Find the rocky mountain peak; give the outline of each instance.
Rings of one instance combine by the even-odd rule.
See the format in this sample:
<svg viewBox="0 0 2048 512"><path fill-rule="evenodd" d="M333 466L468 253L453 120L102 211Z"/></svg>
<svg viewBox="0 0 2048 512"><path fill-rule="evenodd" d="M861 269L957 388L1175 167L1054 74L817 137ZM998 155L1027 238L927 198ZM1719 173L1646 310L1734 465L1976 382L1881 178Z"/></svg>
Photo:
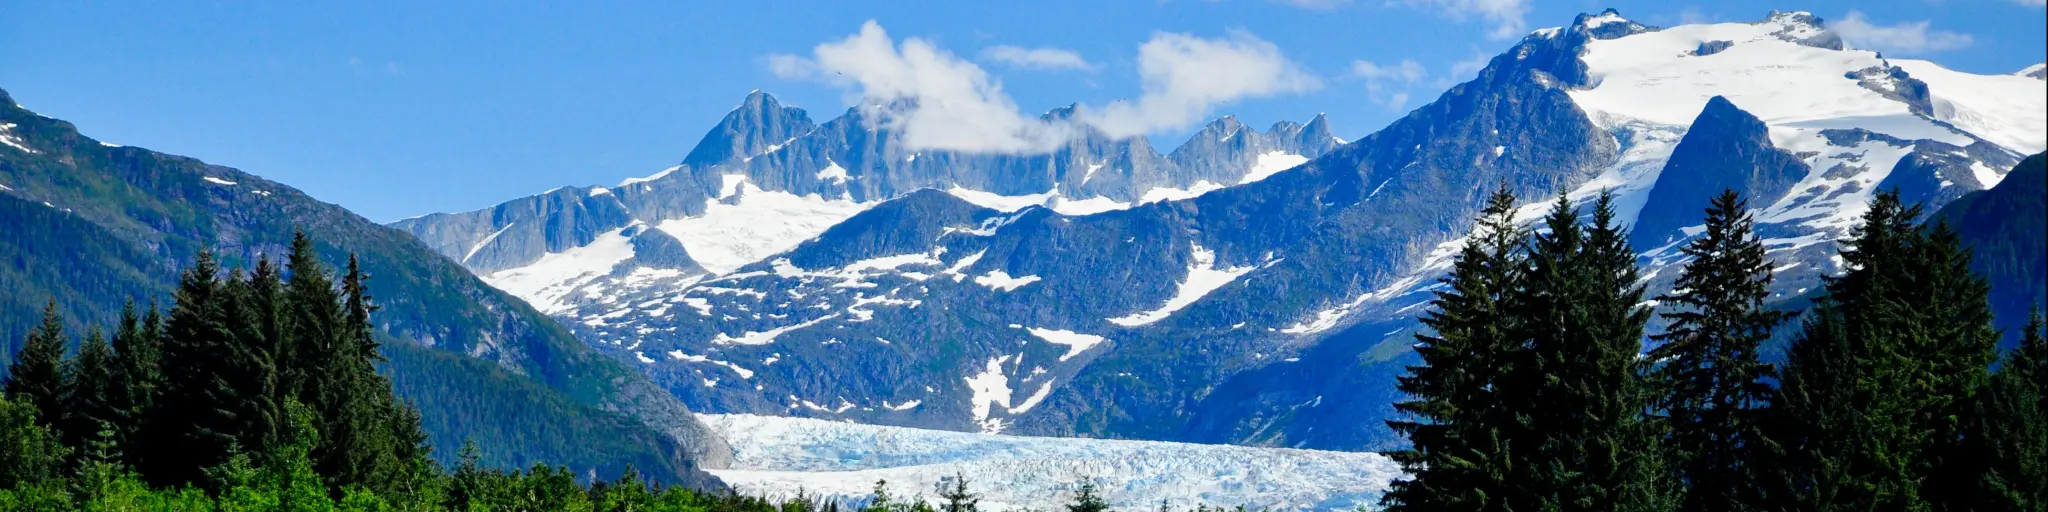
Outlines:
<svg viewBox="0 0 2048 512"><path fill-rule="evenodd" d="M1782 40L1812 47L1836 50L1844 50L1845 46L1840 37L1832 31L1826 28L1824 20L1808 12L1802 11L1780 11L1774 10L1756 24L1778 27L1772 35Z"/></svg>
<svg viewBox="0 0 2048 512"><path fill-rule="evenodd" d="M782 105L773 96L756 89L750 93L693 147L682 163L694 167L706 167L754 156L811 131L816 126L803 109Z"/></svg>
<svg viewBox="0 0 2048 512"><path fill-rule="evenodd" d="M1581 14L1576 17L1572 25L1572 31L1584 34L1592 39L1613 39L1655 30L1655 28L1637 23L1624 17L1616 9L1610 8L1596 14Z"/></svg>

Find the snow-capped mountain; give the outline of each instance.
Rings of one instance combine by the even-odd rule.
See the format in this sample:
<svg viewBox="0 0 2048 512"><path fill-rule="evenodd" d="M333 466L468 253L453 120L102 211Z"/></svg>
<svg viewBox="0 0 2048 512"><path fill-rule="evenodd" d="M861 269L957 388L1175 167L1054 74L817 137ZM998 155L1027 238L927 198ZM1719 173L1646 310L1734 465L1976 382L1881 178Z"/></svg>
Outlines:
<svg viewBox="0 0 2048 512"><path fill-rule="evenodd" d="M688 276L720 275L788 249L863 210L920 189L938 188L975 203L1011 210L1037 204L1074 216L1126 208L1136 204L1182 198L1264 177L1317 156L1344 142L1330 134L1327 119L1320 115L1306 124L1281 121L1262 133L1226 116L1213 122L1167 156L1157 153L1143 137L1114 140L1089 129L1052 153L1024 155L916 151L905 148L886 124L892 111L888 105L861 105L822 125L814 124L803 110L782 105L773 97L755 90L702 139L679 166L610 187L564 187L474 212L428 215L394 223L507 290L554 314L603 294L574 294L578 289L609 284L606 274L636 270L642 273L624 283L687 287ZM1073 115L1073 106L1046 113L1054 121Z"/></svg>
<svg viewBox="0 0 2048 512"><path fill-rule="evenodd" d="M1226 117L1164 157L1139 140L1082 136L1049 155L982 155L904 151L872 119L888 109L864 105L822 126L763 95L751 96L675 170L615 187L565 188L479 212L430 216L398 223L507 290L566 321L586 342L639 366L696 410L814 417L970 431L1246 443L1341 449L1379 448L1398 442L1384 427L1418 314L1488 191L1504 183L1527 201L1524 218L1533 220L1560 189L1577 198L1615 191L1655 288L1667 286L1709 195L1727 187L1747 194L1780 267L1782 296L1800 296L1836 267L1834 250L1876 190L1893 188L1933 206L1997 183L2020 158L2048 147L2048 86L2022 75L1975 75L1847 47L1811 14L1774 12L1762 21L1653 28L1608 11L1528 35L1466 82L1369 137L1342 145L1317 121L1254 132Z"/></svg>

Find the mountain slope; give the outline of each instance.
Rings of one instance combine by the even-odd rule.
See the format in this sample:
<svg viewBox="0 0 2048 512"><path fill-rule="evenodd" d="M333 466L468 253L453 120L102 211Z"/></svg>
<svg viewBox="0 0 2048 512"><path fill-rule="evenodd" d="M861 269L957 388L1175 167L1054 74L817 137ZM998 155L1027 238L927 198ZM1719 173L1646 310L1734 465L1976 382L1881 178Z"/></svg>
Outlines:
<svg viewBox="0 0 2048 512"><path fill-rule="evenodd" d="M2029 309L2048 308L2048 156L2036 154L2022 161L1996 187L1964 195L1930 216L1955 228L1967 247L1974 252L1973 269L1992 283L1991 302L1998 325L2005 330L2008 344L2018 340Z"/></svg>
<svg viewBox="0 0 2048 512"><path fill-rule="evenodd" d="M695 409L971 431L1240 443L1336 449L1377 449L1400 443L1384 426L1419 314L1488 191L1503 183L1525 200L1520 217L1532 222L1560 191L1578 200L1614 191L1655 294L1668 288L1683 260L1675 248L1696 233L1703 199L1725 187L1749 193L1779 272L1778 296L1799 298L1837 267L1834 250L1876 190L1892 188L1934 207L2000 182L2022 155L2042 150L2025 114L1985 114L2012 105L2048 110L2048 88L2017 89L2007 77L1954 76L1847 47L1810 14L1774 12L1760 21L1658 28L1633 22L1610 10L1532 33L1489 62L1474 78L1366 138L1341 145L1312 123L1254 132L1225 117L1165 156L1133 140L1082 137L1049 154L1008 156L905 152L870 122L888 109L865 105L777 146L743 126L781 115L785 126L801 126L787 108L753 97L705 139L709 146L761 152L707 167L690 164L615 188L563 189L478 212L431 216L398 223L449 255L508 252L467 266L565 321L582 341L640 368ZM674 238L703 270L639 263L636 238Z"/></svg>
<svg viewBox="0 0 2048 512"><path fill-rule="evenodd" d="M619 286L567 315L582 338L643 366L691 405L708 410L803 415L877 423L1002 432L1166 439L1183 438L1208 389L1234 373L1289 361L1343 316L1423 262L1437 244L1462 235L1456 227L1479 205L1480 191L1503 180L1530 197L1594 178L1618 147L1581 113L1536 60L1505 59L1442 99L1382 132L1261 180L1192 197L1077 217L1036 206L1009 211L973 208L951 194L915 193L869 210L782 255L684 288Z"/></svg>
<svg viewBox="0 0 2048 512"><path fill-rule="evenodd" d="M546 460L615 471L633 459L664 480L695 485L717 485L694 465L728 461L729 449L707 434L682 405L632 371L584 347L550 319L476 278L406 235L262 178L184 157L104 144L79 134L71 124L23 110L0 91L0 215L9 220L8 257L0 282L10 286L0 316L0 330L14 339L37 320L41 302L54 297L73 325L108 325L124 300L163 300L179 269L201 248L217 250L229 265L249 265L260 254L282 254L294 230L304 230L316 240L324 260L342 261L350 251L360 256L380 306L379 328L394 339L394 363L386 367L403 392L418 390L428 428L448 458L465 434L506 441L481 447L495 462L520 465ZM520 445L509 431L582 427L630 441L602 447L589 443ZM459 403L521 398L522 412L483 416L502 422L466 422ZM430 346L433 354L464 354L482 364L420 364L434 359L418 353ZM438 394L427 393L428 383L440 386Z"/></svg>

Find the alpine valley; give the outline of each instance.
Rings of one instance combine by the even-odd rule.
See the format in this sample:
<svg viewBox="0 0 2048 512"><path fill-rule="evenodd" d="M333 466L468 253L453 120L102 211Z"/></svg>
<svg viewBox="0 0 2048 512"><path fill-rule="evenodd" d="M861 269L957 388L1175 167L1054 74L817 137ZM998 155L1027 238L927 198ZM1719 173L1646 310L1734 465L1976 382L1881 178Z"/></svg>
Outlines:
<svg viewBox="0 0 2048 512"><path fill-rule="evenodd" d="M432 214L381 225L263 178L181 157L103 144L6 100L0 118L0 209L10 229L0 283L20 292L0 299L0 330L12 343L36 323L45 296L59 292L66 315L104 324L130 295L164 296L193 251L212 246L234 263L281 251L296 228L311 232L334 258L355 250L375 276L395 391L420 405L430 431L438 419L508 418L473 436L501 465L546 460L606 474L630 463L662 480L715 486L712 473L747 491L861 494L872 475L928 477L955 470L1022 486L1050 486L1051 473L1093 461L1134 477L1110 499L1126 507L1186 480L1350 482L1340 491L1204 483L1199 497L1217 502L1342 509L1373 503L1397 469L1373 452L1406 444L1389 426L1422 314L1490 193L1503 186L1522 198L1520 220L1530 224L1561 194L1577 200L1613 192L1652 297L1671 289L1712 193L1731 188L1748 199L1776 270L1774 301L1801 309L1844 264L1836 252L1880 190L1893 190L1957 226L1990 280L1998 324L2017 327L2030 307L2048 303L2043 156L2048 146L2048 87L2039 70L1984 76L1851 47L1815 15L1773 11L1758 21L1651 27L1610 10L1530 33L1433 101L1354 142L1333 136L1325 116L1259 128L1225 115L1163 154L1143 136L1119 138L1086 127L1075 105L1039 117L1074 134L1046 152L994 153L919 149L904 143L898 120L917 103L865 101L824 122L759 90L747 96L672 167L609 186L566 186L476 211ZM1275 474L1211 474L1167 459L1229 460L1274 469ZM899 449L897 438L972 445L938 454ZM521 449L536 434L560 449ZM461 438L437 431L435 445L452 448Z"/></svg>

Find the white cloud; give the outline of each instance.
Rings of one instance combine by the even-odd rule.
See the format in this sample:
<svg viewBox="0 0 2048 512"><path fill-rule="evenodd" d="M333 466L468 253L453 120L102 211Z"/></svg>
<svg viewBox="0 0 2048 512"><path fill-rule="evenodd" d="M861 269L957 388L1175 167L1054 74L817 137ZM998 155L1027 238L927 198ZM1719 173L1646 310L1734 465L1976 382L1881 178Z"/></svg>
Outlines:
<svg viewBox="0 0 2048 512"><path fill-rule="evenodd" d="M815 67L810 60L793 55L785 54L775 54L767 57L767 66L773 74L783 78L790 79L808 78L815 74Z"/></svg>
<svg viewBox="0 0 2048 512"><path fill-rule="evenodd" d="M1137 59L1143 92L1137 99L1115 101L1099 109L1088 109L1081 114L1083 120L1113 137L1135 136L1159 130L1185 127L1199 122L1216 105L1250 97L1261 97L1314 90L1321 86L1320 80L1283 56L1277 46L1243 31L1232 31L1227 38L1208 39L1175 33L1158 33L1140 47Z"/></svg>
<svg viewBox="0 0 2048 512"><path fill-rule="evenodd" d="M981 55L981 59L1004 63L1017 68L1050 70L1067 69L1085 70L1096 67L1074 52L1055 48L1025 48L1016 46L1002 45L984 49Z"/></svg>
<svg viewBox="0 0 2048 512"><path fill-rule="evenodd" d="M1470 58L1454 62L1450 67L1448 73L1453 80L1461 80L1473 77L1490 63L1492 56L1481 53L1476 53Z"/></svg>
<svg viewBox="0 0 2048 512"><path fill-rule="evenodd" d="M1369 100L1395 111L1403 110L1410 96L1409 88L1427 78L1427 73L1422 65L1413 60L1405 60L1393 65L1381 65L1369 61L1357 60L1352 63L1350 76L1365 79Z"/></svg>
<svg viewBox="0 0 2048 512"><path fill-rule="evenodd" d="M1524 17L1530 9L1528 0L1404 0L1410 5L1434 8L1455 19L1479 18L1492 26L1487 35L1494 39L1507 39L1520 37L1526 34L1526 24Z"/></svg>
<svg viewBox="0 0 2048 512"><path fill-rule="evenodd" d="M1426 74L1423 66L1413 60L1403 60L1397 65L1382 66L1369 61L1359 60L1352 63L1352 75L1376 81L1381 80L1397 79L1403 82L1412 83L1420 81Z"/></svg>
<svg viewBox="0 0 2048 512"><path fill-rule="evenodd" d="M819 80L848 90L882 127L897 132L906 148L972 152L1031 153L1051 151L1077 133L1072 122L1051 122L1023 115L1016 104L984 69L920 38L905 38L899 45L876 22L868 21L854 36L817 45L809 56L769 55L764 62L771 72L782 78ZM1240 30L1224 38L1208 39L1173 33L1158 33L1140 47L1137 60L1143 91L1136 99L1115 101L1099 108L1082 107L1075 119L1112 137L1128 137L1191 126L1204 120L1214 106L1241 99L1307 91L1320 87L1320 80L1283 56L1275 45Z"/></svg>
<svg viewBox="0 0 2048 512"><path fill-rule="evenodd" d="M1860 11L1852 10L1841 19L1829 24L1829 28L1842 37L1845 42L1856 47L1901 54L1930 53L1963 48L1972 44L1972 38L1966 34L1930 29L1931 21L1907 22L1889 26L1871 23Z"/></svg>
<svg viewBox="0 0 2048 512"><path fill-rule="evenodd" d="M2026 6L2039 7L2048 6L2048 0L2011 0L2014 2Z"/></svg>
<svg viewBox="0 0 2048 512"><path fill-rule="evenodd" d="M983 69L920 38L907 38L898 46L879 24L869 20L854 36L816 46L809 58L787 55L771 55L767 61L771 71L786 78L817 78L843 87L858 88L863 104L879 110L869 118L898 133L907 147L977 152L1024 153L1049 151L1067 138L1067 127L1024 117L1014 102ZM881 105L888 105L887 112L880 112Z"/></svg>

